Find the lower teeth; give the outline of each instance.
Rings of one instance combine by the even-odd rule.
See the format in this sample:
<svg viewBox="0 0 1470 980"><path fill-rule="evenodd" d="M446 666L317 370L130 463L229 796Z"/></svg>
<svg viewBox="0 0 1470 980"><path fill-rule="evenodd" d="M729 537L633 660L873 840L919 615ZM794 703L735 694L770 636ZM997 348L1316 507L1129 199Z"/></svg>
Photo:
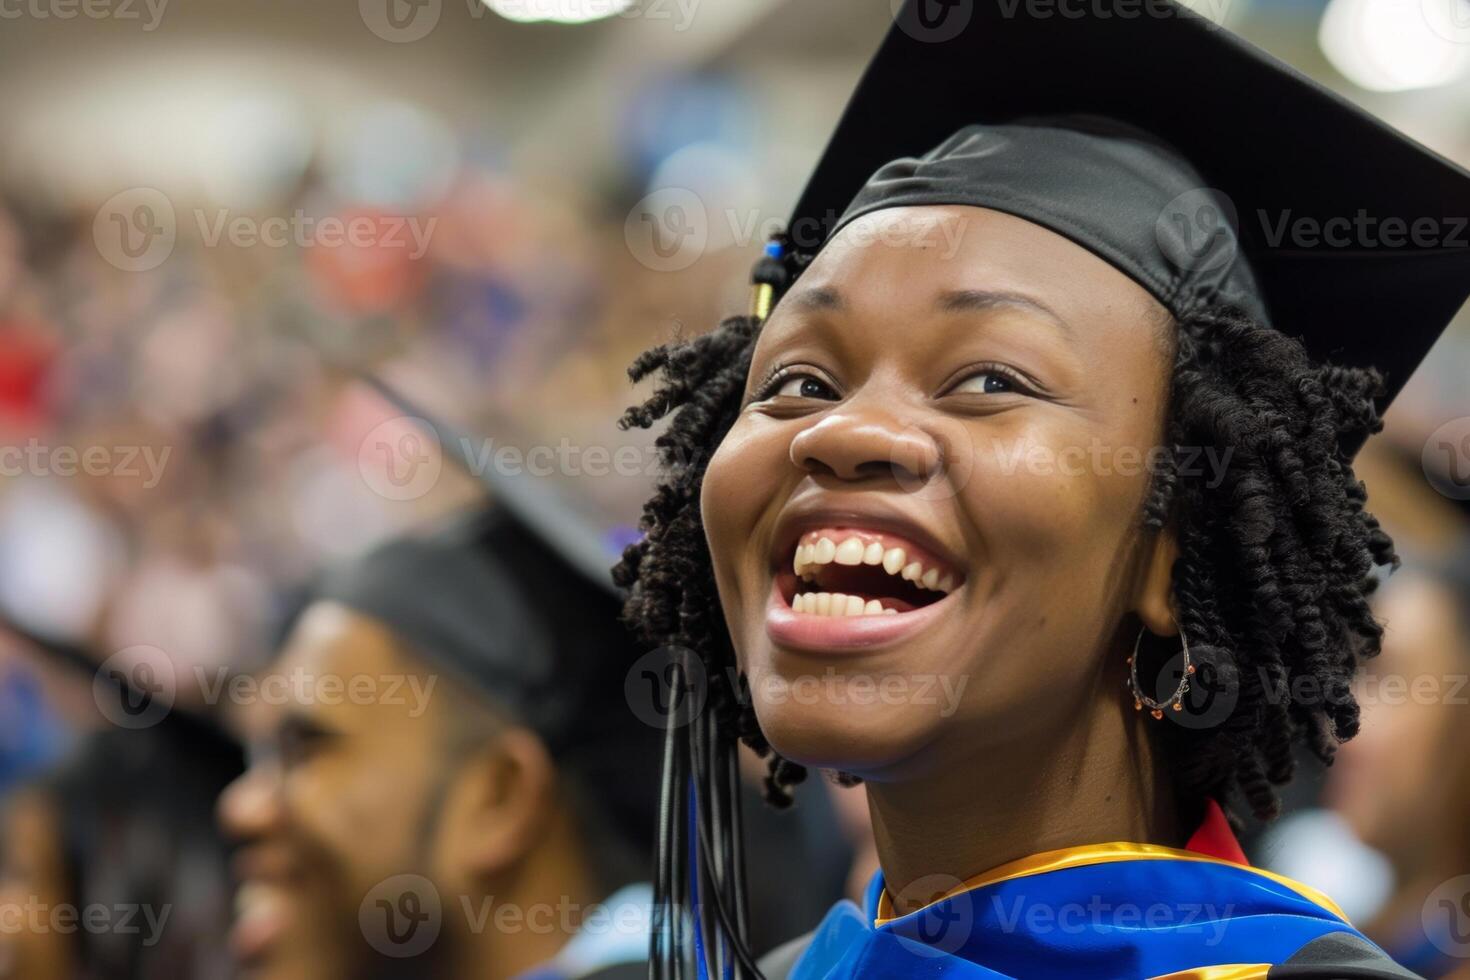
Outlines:
<svg viewBox="0 0 1470 980"><path fill-rule="evenodd" d="M878 599L864 600L858 596L851 596L839 593L808 593L796 595L792 602L793 611L810 614L829 616L889 615L898 613L897 609L885 608Z"/></svg>

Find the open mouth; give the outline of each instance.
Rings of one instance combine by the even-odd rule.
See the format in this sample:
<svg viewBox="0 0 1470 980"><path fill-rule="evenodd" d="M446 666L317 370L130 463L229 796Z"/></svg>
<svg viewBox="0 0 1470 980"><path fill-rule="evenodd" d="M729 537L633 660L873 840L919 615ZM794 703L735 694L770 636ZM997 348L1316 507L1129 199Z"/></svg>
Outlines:
<svg viewBox="0 0 1470 980"><path fill-rule="evenodd" d="M233 860L233 870L239 883L234 898L234 915L229 937L230 949L243 966L254 967L264 960L286 932L294 916L294 897L302 883L302 871L291 853L284 847L271 843L255 843L240 848Z"/></svg>
<svg viewBox="0 0 1470 980"><path fill-rule="evenodd" d="M254 881L246 881L239 886L235 898L235 914L229 935L231 950L242 965L251 966L262 960L284 931L289 920L290 911L286 895L278 885Z"/></svg>
<svg viewBox="0 0 1470 980"><path fill-rule="evenodd" d="M778 587L793 613L834 617L895 615L935 604L963 583L963 573L914 543L886 533L855 529L821 528L804 533L792 548L789 569L778 574Z"/></svg>

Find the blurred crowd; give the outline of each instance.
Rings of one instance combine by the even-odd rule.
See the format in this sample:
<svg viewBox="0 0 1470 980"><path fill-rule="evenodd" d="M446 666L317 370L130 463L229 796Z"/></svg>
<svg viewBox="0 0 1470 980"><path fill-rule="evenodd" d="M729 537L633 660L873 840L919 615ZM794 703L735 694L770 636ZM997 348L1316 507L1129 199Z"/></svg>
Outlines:
<svg viewBox="0 0 1470 980"><path fill-rule="evenodd" d="M638 264L616 226L571 187L542 186L469 165L445 176L422 210L396 215L338 194L308 174L279 210L373 228L367 243L207 244L181 235L168 260L145 272L120 269L98 245L93 210L51 211L16 202L0 212L0 409L7 452L0 492L0 604L37 631L113 650L149 642L185 664L251 664L267 651L290 590L326 560L357 552L393 531L465 502L473 485L449 471L427 488L396 492L378 479L391 456L376 454L371 434L395 414L354 380L358 371L386 370L472 431L489 412L518 420L520 449L567 440L576 450L628 441L611 423L632 394L620 372L638 351L684 328L657 317L659 278ZM632 516L647 480L642 463L598 470L595 459L584 468L557 463L604 512ZM715 317L718 296L700 304L697 287L680 308L703 306Z"/></svg>
<svg viewBox="0 0 1470 980"><path fill-rule="evenodd" d="M265 673L325 570L362 556L377 544L482 505L482 470L493 467L575 498L609 564L629 534L654 473L650 439L617 429L617 415L636 398L624 371L639 351L712 323L744 302L741 270L760 243L712 249L670 276L621 220L644 191L638 182L597 195L552 175L517 175L471 158L472 134L451 135L424 111L393 105L394 128L438 138L439 156L369 144L344 160L323 149L286 184L275 174L271 204L246 215L145 189L107 202L13 196L0 203L0 709L0 908L0 976L225 977L239 967L227 941L236 881L215 811L271 701L231 695L230 681ZM816 916L846 878L845 837L830 838L830 807L818 807L804 829L775 825L773 861L791 860L804 837L828 835L829 875L811 889L772 895L770 905ZM464 432L469 463L363 382L366 374L387 378ZM112 677L157 687L165 714L119 714ZM54 918L67 910L113 910L95 928Z"/></svg>

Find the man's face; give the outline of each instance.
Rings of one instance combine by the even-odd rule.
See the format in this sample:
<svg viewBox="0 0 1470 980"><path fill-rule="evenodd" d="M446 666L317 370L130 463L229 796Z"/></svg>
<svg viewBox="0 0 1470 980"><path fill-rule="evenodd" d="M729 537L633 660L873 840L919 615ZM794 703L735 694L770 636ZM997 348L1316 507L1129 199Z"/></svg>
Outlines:
<svg viewBox="0 0 1470 980"><path fill-rule="evenodd" d="M270 704L269 733L249 770L223 794L220 809L222 825L243 844L236 860L240 887L232 945L250 977L277 979L372 975L396 960L381 955L384 943L413 944L415 909L434 908L434 895L406 895L397 875L427 875L445 766L440 712L431 709L437 678L403 655L386 626L337 604L319 603L307 610L270 675L262 678L261 701ZM416 956L401 961L420 975L426 960Z"/></svg>
<svg viewBox="0 0 1470 980"><path fill-rule="evenodd" d="M61 816L55 801L42 790L23 791L10 799L0 820L0 911L9 920L0 925L0 978L25 978L29 980L62 980L75 974L75 937L45 926L45 921L24 913L31 909L47 910L64 908L78 897L68 894L61 830Z"/></svg>
<svg viewBox="0 0 1470 980"><path fill-rule="evenodd" d="M1360 839L1384 853L1405 871L1433 861L1448 842L1461 839L1466 778L1461 767L1446 766L1464 744L1467 727L1459 702L1465 659L1464 630L1454 595L1430 577L1412 572L1393 577L1375 603L1375 610L1386 626L1381 654L1366 665L1354 688L1362 710L1360 733L1340 749L1326 782L1326 801L1344 817Z"/></svg>

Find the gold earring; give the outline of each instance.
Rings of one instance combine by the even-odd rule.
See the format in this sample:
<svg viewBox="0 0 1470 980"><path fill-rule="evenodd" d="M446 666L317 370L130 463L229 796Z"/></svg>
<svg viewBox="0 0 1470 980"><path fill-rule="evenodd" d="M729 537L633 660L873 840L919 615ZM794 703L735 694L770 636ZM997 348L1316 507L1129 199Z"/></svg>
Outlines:
<svg viewBox="0 0 1470 980"><path fill-rule="evenodd" d="M1137 675L1137 660L1141 640L1146 628L1141 628L1134 645L1133 654L1127 658L1129 669L1129 686L1134 696L1135 710L1141 711L1146 705L1155 719L1162 719L1166 705L1176 712L1182 710L1182 702L1190 687L1190 678L1195 672L1195 667L1191 662L1187 636L1182 626L1179 633L1182 645L1183 669L1180 681L1171 697L1160 703L1142 692Z"/></svg>

